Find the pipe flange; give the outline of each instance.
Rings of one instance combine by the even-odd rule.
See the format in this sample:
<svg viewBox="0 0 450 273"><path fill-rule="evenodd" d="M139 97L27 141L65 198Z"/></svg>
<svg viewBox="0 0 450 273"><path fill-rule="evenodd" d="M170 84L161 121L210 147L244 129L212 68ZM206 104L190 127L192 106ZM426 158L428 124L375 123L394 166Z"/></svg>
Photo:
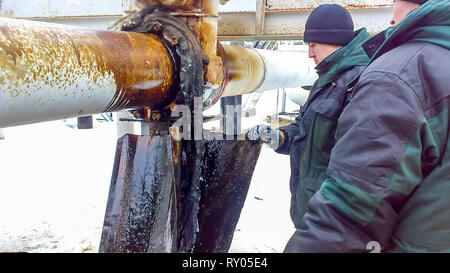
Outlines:
<svg viewBox="0 0 450 273"><path fill-rule="evenodd" d="M164 11L151 7L140 11L130 16L126 23L121 26L121 30L156 35L160 38L170 54L174 64L174 84L167 98L168 104L172 102L176 104L188 105L190 110L194 111L194 98L199 97L203 98L205 87L205 72L209 62L209 58L205 53L194 32L188 27L186 23ZM170 112L169 105L163 109L156 109L161 112L164 120L170 119Z"/></svg>

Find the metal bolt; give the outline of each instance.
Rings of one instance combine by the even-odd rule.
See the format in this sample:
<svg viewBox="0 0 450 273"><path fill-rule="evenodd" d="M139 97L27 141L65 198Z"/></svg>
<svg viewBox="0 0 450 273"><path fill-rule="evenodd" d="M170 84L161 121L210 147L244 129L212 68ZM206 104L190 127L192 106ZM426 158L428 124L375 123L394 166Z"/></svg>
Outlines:
<svg viewBox="0 0 450 273"><path fill-rule="evenodd" d="M139 111L135 111L134 110L133 115L136 119L140 119L141 117L141 115Z"/></svg>
<svg viewBox="0 0 450 273"><path fill-rule="evenodd" d="M152 120L159 121L161 117L162 116L158 113L154 113L153 115L152 113Z"/></svg>
<svg viewBox="0 0 450 273"><path fill-rule="evenodd" d="M157 32L161 31L162 29L162 24L158 22L153 25L153 30Z"/></svg>
<svg viewBox="0 0 450 273"><path fill-rule="evenodd" d="M124 24L121 26L122 30L126 30L124 31L130 30L136 28L137 25L136 22L131 22Z"/></svg>
<svg viewBox="0 0 450 273"><path fill-rule="evenodd" d="M171 42L172 45L175 46L179 43L179 41L177 37L172 37Z"/></svg>

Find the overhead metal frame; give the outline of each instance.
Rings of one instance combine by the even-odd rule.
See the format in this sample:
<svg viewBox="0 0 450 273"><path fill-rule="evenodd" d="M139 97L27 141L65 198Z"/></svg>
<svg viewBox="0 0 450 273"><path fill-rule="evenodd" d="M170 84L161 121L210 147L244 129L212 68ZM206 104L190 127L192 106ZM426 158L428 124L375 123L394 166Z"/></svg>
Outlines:
<svg viewBox="0 0 450 273"><path fill-rule="evenodd" d="M305 23L311 11L318 6L331 1L325 0L306 0L302 1L292 0L249 0L245 1L239 0L221 1L226 4L219 6L218 40L222 41L243 40L251 41L258 40L301 40L303 35ZM115 21L125 14L135 11L138 7L135 0L37 0L33 1L23 0L2 0L0 4L0 16L7 17L53 22L105 29L110 23ZM355 22L355 28L367 27L369 33L375 34L387 28L392 15L392 0L334 0L333 2L348 8Z"/></svg>

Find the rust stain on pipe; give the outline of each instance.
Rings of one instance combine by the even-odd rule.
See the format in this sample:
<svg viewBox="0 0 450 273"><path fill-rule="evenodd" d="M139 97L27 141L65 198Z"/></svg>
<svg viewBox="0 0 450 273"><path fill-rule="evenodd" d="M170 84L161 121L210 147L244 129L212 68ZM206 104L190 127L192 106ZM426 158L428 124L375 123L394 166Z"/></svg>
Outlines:
<svg viewBox="0 0 450 273"><path fill-rule="evenodd" d="M220 86L223 82L224 77L223 72L223 68L222 59L217 56L217 23L209 21L203 18L189 18L189 27L195 32L202 47L204 51L209 57L209 64L206 72L206 76L205 80L209 83Z"/></svg>
<svg viewBox="0 0 450 273"><path fill-rule="evenodd" d="M115 96L115 100L110 104L114 111L114 106L117 102L118 107L123 107L123 103L137 107L141 107L160 108L170 103L173 96L170 92L170 87L172 83L173 72L171 60L168 55L167 50L155 35L146 35L135 33L128 33L124 36L111 32L103 32L98 35L109 50L105 50L106 71L112 70L116 78L118 88Z"/></svg>
<svg viewBox="0 0 450 273"><path fill-rule="evenodd" d="M67 90L68 87L77 87L82 81L92 83L88 88L90 92L96 92L94 86L111 84L116 86L115 97L104 111L110 111L143 106L156 107L167 102L170 96L169 92L172 81L173 65L165 47L156 36L133 33L88 30L54 24L32 22L23 20L0 18L0 85L4 85L0 92L9 92L10 96L14 98L19 96L22 91L29 95L39 92L35 83L39 81L45 86L60 86L60 92L77 92L77 90ZM87 91L82 88L80 92Z"/></svg>
<svg viewBox="0 0 450 273"><path fill-rule="evenodd" d="M227 75L228 82L222 97L244 94L254 91L259 86L260 86L264 78L265 70L265 65L260 55L254 50L242 47L228 46L223 46L226 55Z"/></svg>
<svg viewBox="0 0 450 273"><path fill-rule="evenodd" d="M209 56L209 64L205 74L205 81L211 85L218 88L221 86L224 80L222 59L217 56L217 36L218 32L217 28L218 24L218 0L135 0L136 4L139 8L156 7L162 7L170 11L170 14L177 17L188 25L190 29L194 31L204 51Z"/></svg>
<svg viewBox="0 0 450 273"><path fill-rule="evenodd" d="M307 11L311 11L317 8L317 6L309 6L311 7L293 8L267 8L266 7L265 12L269 13L272 12L290 12ZM353 4L355 5L344 5L343 7L347 9L359 9L366 8L368 9L373 8L384 8L393 7L393 5L382 4L380 5L359 5Z"/></svg>

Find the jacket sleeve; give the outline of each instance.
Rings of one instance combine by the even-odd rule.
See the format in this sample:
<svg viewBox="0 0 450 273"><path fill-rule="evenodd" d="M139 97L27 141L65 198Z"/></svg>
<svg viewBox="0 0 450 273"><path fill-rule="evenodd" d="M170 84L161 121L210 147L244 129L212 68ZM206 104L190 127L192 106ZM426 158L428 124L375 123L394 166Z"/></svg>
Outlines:
<svg viewBox="0 0 450 273"><path fill-rule="evenodd" d="M408 197L422 180L422 152L425 148L420 138L427 125L420 99L405 81L395 75L379 72L372 72L362 76L355 88L356 94L340 116L337 127L337 142L332 151L326 178L319 192L315 194L308 204L308 213L302 218L302 228L296 230L286 247L285 252L369 252L373 246L380 246L381 251L389 247L391 237L398 217L398 213L406 201Z"/></svg>
<svg viewBox="0 0 450 273"><path fill-rule="evenodd" d="M278 128L283 134L284 139L280 146L274 151L281 154L288 154L290 153L290 149L293 142L294 138L300 134L300 129L301 115L300 113L299 116L296 117L295 121L296 122L289 125L282 127Z"/></svg>

